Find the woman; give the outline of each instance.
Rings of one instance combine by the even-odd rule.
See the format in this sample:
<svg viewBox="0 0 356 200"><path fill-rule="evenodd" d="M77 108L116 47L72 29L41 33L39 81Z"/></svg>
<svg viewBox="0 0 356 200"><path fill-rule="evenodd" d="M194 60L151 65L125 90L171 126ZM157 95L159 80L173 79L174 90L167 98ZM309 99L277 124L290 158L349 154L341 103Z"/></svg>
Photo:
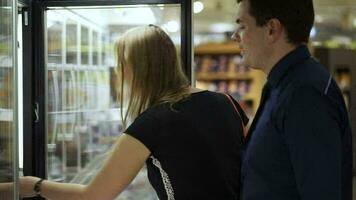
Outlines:
<svg viewBox="0 0 356 200"><path fill-rule="evenodd" d="M156 191L160 199L180 199L184 200L193 199L238 199L240 162L240 145L242 141L242 120L246 125L247 119L242 111L240 116L233 106L239 107L236 102L232 103L227 96L217 93L199 90L191 87L181 68L175 47L168 35L157 26L151 25L132 29L126 33L117 41L118 64L117 71L121 82L118 87L121 106L127 107L127 111L121 114L124 126L131 120L135 120L118 139L102 169L88 185L57 183L33 177L21 177L21 196L26 197L37 195L50 199L114 199L133 179L142 167L147 163L148 177L150 182Z"/></svg>

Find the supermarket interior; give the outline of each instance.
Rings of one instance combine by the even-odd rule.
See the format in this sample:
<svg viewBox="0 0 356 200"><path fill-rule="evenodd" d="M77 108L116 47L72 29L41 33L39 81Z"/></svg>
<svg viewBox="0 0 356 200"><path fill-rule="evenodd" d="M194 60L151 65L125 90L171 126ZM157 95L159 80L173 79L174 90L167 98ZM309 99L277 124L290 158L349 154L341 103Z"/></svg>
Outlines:
<svg viewBox="0 0 356 200"><path fill-rule="evenodd" d="M116 57L114 51L114 41L130 28L150 24L156 24L165 30L172 39L180 54L185 71L192 83L198 88L231 94L238 101L252 122L260 102L261 92L267 77L262 72L239 65L242 58L238 43L232 41L231 37L236 27L235 19L238 5L235 0L154 0L146 1L138 0L110 1L90 0L86 1L64 0L0 0L0 161L0 182L15 180L17 176L26 175L44 176L50 180L75 183L88 183L101 167L112 144L122 132L120 110L115 89L116 79L115 75ZM308 46L313 56L327 68L337 82L343 94L349 113L352 129L356 132L356 0L313 0L315 11L315 22L311 32ZM135 179L117 199L158 199L148 182L145 169L142 169ZM16 199L18 193L14 192L8 199ZM356 144L352 149L355 156Z"/></svg>

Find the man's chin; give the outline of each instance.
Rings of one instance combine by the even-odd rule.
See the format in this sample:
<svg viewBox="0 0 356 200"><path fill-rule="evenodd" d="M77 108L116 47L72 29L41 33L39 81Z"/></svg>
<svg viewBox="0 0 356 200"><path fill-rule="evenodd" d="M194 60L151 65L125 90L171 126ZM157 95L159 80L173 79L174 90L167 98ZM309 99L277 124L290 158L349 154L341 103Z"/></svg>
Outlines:
<svg viewBox="0 0 356 200"><path fill-rule="evenodd" d="M242 60L240 64L242 66L256 70L260 70L261 69L252 64L248 62L243 59Z"/></svg>

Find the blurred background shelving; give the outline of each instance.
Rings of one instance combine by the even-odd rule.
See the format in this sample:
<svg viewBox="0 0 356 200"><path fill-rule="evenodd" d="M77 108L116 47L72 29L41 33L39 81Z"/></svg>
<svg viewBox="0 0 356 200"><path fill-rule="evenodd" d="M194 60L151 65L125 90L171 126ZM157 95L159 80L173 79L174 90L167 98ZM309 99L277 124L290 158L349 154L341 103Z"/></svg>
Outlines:
<svg viewBox="0 0 356 200"><path fill-rule="evenodd" d="M42 175L47 174L48 178L56 181L65 182L87 183L96 173L115 139L123 131L119 115L121 108L117 105L115 86L116 79L114 69L116 64L113 46L116 39L127 30L140 25L155 24L160 26L169 34L177 48L180 56L193 57L192 64L182 62L187 74L192 73L192 83L199 88L228 93L235 97L245 110L252 122L259 103L262 88L267 78L262 72L242 67L239 44L232 42L230 38L234 31L237 6L236 0L192 0L192 11L184 11L183 1L153 0L151 4L133 4L137 1L100 1L105 4L92 6L99 1L39 0L3 0L0 6L0 161L0 182L15 180L17 166L15 152L19 150L19 166L32 169L23 169L27 173ZM356 0L313 0L316 13L314 26L311 33L309 46L313 56L326 66L340 86L349 111L352 127L356 131L356 40ZM147 181L144 168L135 180L122 195L120 199L158 199ZM193 56L181 51L183 45L189 43L181 35L192 38ZM37 29L29 31L30 37L22 33L41 24L39 20L44 20L44 35ZM56 6L45 6L43 19L39 16L36 6L51 5ZM193 15L192 28L185 20L184 16ZM44 58L37 48L44 42ZM15 68L16 54L16 45L18 49L18 67ZM42 161L31 162L38 158L40 154L45 154ZM13 199L14 193L0 199ZM17 22L13 14L17 11L19 14ZM45 150L39 149L38 145L44 146ZM16 25L18 33L13 32ZM186 30L189 26L190 35ZM22 137L28 139L23 142ZM45 116L38 111L43 111Z"/></svg>
<svg viewBox="0 0 356 200"><path fill-rule="evenodd" d="M199 88L223 93L227 93L233 96L237 100L238 100L241 106L245 111L248 117L252 119L256 111L260 101L260 97L259 93L265 81L265 76L262 72L248 68L242 65L241 62L242 57L240 53L240 50L237 44L233 42L227 42L219 44L204 44L196 46L194 59L195 63L195 72L196 86Z"/></svg>

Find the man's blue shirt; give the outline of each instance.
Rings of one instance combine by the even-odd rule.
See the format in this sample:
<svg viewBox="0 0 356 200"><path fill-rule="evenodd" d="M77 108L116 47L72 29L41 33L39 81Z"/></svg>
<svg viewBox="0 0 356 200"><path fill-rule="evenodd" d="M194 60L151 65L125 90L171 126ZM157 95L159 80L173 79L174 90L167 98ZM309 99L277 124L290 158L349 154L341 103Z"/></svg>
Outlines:
<svg viewBox="0 0 356 200"><path fill-rule="evenodd" d="M242 200L352 200L352 145L351 132L348 115L342 95L336 83L326 69L312 58L306 46L301 45L278 62L269 74L266 85L266 98L262 102L250 129L245 145L242 168L242 183L241 194Z"/></svg>

